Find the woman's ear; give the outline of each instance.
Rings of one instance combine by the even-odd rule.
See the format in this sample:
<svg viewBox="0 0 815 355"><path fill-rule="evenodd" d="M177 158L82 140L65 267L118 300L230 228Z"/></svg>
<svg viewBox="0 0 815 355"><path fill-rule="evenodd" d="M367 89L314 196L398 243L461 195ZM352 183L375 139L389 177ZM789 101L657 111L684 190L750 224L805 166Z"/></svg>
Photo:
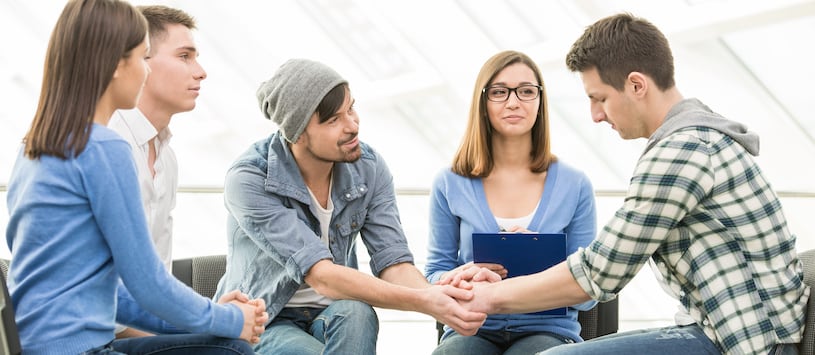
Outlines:
<svg viewBox="0 0 815 355"><path fill-rule="evenodd" d="M119 69L126 65L126 60L127 59L123 58L121 59L120 59L114 72L112 77L113 79L118 78L119 74Z"/></svg>

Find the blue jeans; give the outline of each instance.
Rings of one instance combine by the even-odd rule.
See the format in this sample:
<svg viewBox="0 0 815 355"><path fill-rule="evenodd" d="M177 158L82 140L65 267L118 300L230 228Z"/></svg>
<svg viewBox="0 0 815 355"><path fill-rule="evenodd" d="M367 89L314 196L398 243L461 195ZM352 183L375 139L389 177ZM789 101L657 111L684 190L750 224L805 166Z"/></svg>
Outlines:
<svg viewBox="0 0 815 355"><path fill-rule="evenodd" d="M560 345L572 343L573 340L553 333L545 332L515 332L480 330L473 336L463 336L454 332L444 338L432 354L437 355L474 354L517 355L535 354L533 353Z"/></svg>
<svg viewBox="0 0 815 355"><path fill-rule="evenodd" d="M120 354L137 355L163 354L170 355L199 354L214 355L222 354L227 355L237 354L248 355L254 354L251 344L241 339L233 339L201 334L175 334L171 335L161 335L115 340L110 344L87 351L82 355L116 355Z"/></svg>
<svg viewBox="0 0 815 355"><path fill-rule="evenodd" d="M572 344L554 348L538 353L540 355L587 354L651 354L668 355L711 354L721 354L720 350L704 333L701 327L694 325L686 326L672 326L660 328L631 331L608 335L597 338L581 343ZM769 355L798 355L796 344L780 344L770 351Z"/></svg>
<svg viewBox="0 0 815 355"><path fill-rule="evenodd" d="M345 300L337 300L325 308L300 307L296 308L284 308L267 327L265 332L261 336L260 343L255 346L255 351L259 354L285 355L290 354L375 354L378 334L378 318L373 308L364 302Z"/></svg>

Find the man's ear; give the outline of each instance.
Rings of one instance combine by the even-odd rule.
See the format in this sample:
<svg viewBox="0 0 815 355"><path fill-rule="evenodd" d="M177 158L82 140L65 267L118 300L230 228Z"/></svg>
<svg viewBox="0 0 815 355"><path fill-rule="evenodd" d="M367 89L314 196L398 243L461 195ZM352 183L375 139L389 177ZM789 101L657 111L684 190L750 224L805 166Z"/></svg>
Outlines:
<svg viewBox="0 0 815 355"><path fill-rule="evenodd" d="M643 73L637 72L630 72L627 78L626 86L632 88L632 92L635 96L640 97L644 96L648 92L649 84L647 78Z"/></svg>

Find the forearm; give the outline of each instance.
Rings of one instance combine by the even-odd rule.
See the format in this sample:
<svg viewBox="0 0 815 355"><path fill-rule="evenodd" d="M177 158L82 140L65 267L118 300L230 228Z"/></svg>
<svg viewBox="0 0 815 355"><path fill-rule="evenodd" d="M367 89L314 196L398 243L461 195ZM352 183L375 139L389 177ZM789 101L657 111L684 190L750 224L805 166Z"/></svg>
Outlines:
<svg viewBox="0 0 815 355"><path fill-rule="evenodd" d="M487 286L492 288L490 295L491 308L488 313L524 313L564 307L581 303L590 300L589 296L578 284L570 272L566 263L564 262L542 272L530 275L511 278Z"/></svg>
<svg viewBox="0 0 815 355"><path fill-rule="evenodd" d="M386 268L380 274L381 279L391 283L417 289L425 288L430 286L427 280L417 268L412 263L399 263Z"/></svg>
<svg viewBox="0 0 815 355"><path fill-rule="evenodd" d="M417 289L407 285L395 284L372 276L344 266L336 265L328 260L323 260L312 266L304 280L321 295L334 299L349 299L361 301L376 307L410 311L417 310L422 303L422 293ZM427 284L419 273L420 280Z"/></svg>
<svg viewBox="0 0 815 355"><path fill-rule="evenodd" d="M122 332L116 333L116 339L122 339L140 337L150 336L154 335L154 334L142 331L134 328L128 327L129 328L125 328Z"/></svg>

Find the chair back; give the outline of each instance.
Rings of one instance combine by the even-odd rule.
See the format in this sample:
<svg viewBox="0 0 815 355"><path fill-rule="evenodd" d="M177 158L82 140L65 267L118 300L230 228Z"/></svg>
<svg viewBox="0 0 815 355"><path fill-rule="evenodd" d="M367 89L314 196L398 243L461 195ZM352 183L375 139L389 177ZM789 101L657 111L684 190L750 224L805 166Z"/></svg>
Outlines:
<svg viewBox="0 0 815 355"><path fill-rule="evenodd" d="M799 346L799 351L800 355L815 355L815 300L815 279L815 249L802 252L798 255L803 265L804 277L804 283L811 287L810 293L807 306L805 326L802 340Z"/></svg>
<svg viewBox="0 0 815 355"><path fill-rule="evenodd" d="M177 259L173 261L173 271L174 276L192 288L198 293L210 299L214 296L219 281L225 272L226 266L226 255L212 255L210 256L203 256L181 259Z"/></svg>
<svg viewBox="0 0 815 355"><path fill-rule="evenodd" d="M606 335L616 333L618 330L619 320L618 316L619 310L619 302L616 297L614 300L603 303L599 303L594 307L587 311L579 311L578 316L578 320L581 325L581 337L585 340L587 340Z"/></svg>
<svg viewBox="0 0 815 355"><path fill-rule="evenodd" d="M0 317L2 321L0 321L0 354L7 354L14 355L21 354L22 351L17 327L15 321L15 316L6 281L9 265L9 261L4 259L0 259L0 268L2 271L2 275L0 275L0 282L2 290L0 293Z"/></svg>

